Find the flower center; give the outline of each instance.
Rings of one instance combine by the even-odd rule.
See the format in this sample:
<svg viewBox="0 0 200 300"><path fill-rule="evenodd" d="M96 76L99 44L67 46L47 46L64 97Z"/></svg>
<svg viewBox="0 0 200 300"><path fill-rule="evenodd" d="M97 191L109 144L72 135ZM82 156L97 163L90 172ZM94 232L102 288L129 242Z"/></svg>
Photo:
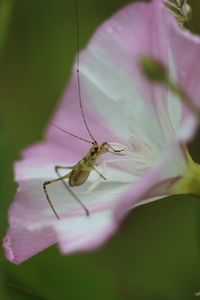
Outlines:
<svg viewBox="0 0 200 300"><path fill-rule="evenodd" d="M137 176L141 176L145 174L151 167L152 165L155 161L156 157L155 153L152 149L147 143L143 142L139 136L136 132L136 131L131 128L130 127L131 134L129 140L129 148L128 148L124 145L116 143L109 143L113 148L118 149L123 149L123 151L119 153L121 157L117 157L114 159L107 159L103 161L106 163L114 163L115 167Z"/></svg>
<svg viewBox="0 0 200 300"><path fill-rule="evenodd" d="M136 173L141 172L139 173L143 173L149 170L153 163L155 162L156 156L155 152L153 150L150 145L143 141L141 139L135 130L131 127L130 126L131 135L129 139L130 145L130 156L135 164L133 170L135 169Z"/></svg>

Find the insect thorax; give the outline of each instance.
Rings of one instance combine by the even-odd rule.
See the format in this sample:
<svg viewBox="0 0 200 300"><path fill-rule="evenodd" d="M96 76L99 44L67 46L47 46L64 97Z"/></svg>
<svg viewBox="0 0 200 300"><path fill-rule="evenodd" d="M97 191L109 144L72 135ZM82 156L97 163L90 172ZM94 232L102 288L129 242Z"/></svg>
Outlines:
<svg viewBox="0 0 200 300"><path fill-rule="evenodd" d="M100 145L98 143L94 143L90 150L89 149L88 156L92 158L93 157L95 158L96 156L96 159L101 155L107 152L108 152L109 147L110 147L108 143L105 142Z"/></svg>
<svg viewBox="0 0 200 300"><path fill-rule="evenodd" d="M106 143L99 145L96 143L95 142L91 148L84 158L82 159L74 166L69 178L69 185L72 186L78 186L84 183L87 179L90 173L93 169L97 159L98 159L99 156L107 152L109 147L110 146Z"/></svg>

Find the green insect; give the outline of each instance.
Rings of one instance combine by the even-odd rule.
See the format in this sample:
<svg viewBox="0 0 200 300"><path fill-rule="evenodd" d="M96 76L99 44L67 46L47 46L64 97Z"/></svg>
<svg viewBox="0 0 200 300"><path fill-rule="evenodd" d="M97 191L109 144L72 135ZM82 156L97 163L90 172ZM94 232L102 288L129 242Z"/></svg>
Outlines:
<svg viewBox="0 0 200 300"><path fill-rule="evenodd" d="M76 71L77 73L77 86L79 94L79 103L84 123L87 130L92 140L93 141L89 141L75 135L52 123L51 124L57 128L70 135L86 142L92 144L92 146L88 153L76 164L73 166L55 166L55 171L59 177L53 180L45 181L43 184L43 189L49 204L53 211L57 219L60 219L50 199L47 189L47 185L60 181L62 182L65 187L74 198L83 208L87 216L89 215L89 211L85 205L81 201L70 188L71 187L79 186L85 183L91 171L94 170L98 173L101 178L106 179L96 168L97 164L98 166L97 160L101 155L107 152L120 153L124 151L124 149L118 150L114 149L111 145L106 142L99 145L96 141L91 132L87 124L82 105L81 91L79 71L79 28L77 2L74 0L76 16L77 26L77 46L78 50L77 61L77 67ZM70 169L71 171L62 177L59 171L61 169ZM68 179L69 186L67 183L66 179Z"/></svg>
<svg viewBox="0 0 200 300"><path fill-rule="evenodd" d="M91 171L94 170L105 180L107 179L97 170L95 166L98 165L96 161L101 155L107 152L109 152L109 148L111 148L114 152L119 153L117 152L121 152L124 150L116 150L112 148L112 146L105 142L100 145L95 141L91 143L93 144L93 145L89 151L78 163L73 166L70 167L66 166L55 166L55 170L59 178L48 181L43 182L43 188L47 199L57 219L60 219L50 199L46 186L52 183L59 182L57 181L62 181L65 187L79 204L81 205L85 212L87 216L89 215L89 211L87 208L81 201L73 192L70 188L71 187L79 186L85 183ZM62 177L59 172L60 169L70 169L71 171ZM69 187L68 184L63 180L68 179Z"/></svg>

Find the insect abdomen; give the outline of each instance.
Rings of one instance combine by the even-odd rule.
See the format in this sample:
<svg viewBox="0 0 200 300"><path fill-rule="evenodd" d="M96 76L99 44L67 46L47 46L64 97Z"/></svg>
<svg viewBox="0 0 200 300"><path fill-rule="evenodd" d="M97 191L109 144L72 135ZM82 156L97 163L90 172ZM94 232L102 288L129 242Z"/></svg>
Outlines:
<svg viewBox="0 0 200 300"><path fill-rule="evenodd" d="M72 170L71 174L69 178L69 185L72 186L79 186L83 184L87 179L90 173L90 171L82 171Z"/></svg>

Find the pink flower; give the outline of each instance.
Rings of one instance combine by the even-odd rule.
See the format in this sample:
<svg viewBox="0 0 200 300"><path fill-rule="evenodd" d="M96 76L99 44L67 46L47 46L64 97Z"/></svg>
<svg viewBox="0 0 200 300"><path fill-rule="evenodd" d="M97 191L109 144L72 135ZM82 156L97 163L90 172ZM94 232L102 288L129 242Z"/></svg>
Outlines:
<svg viewBox="0 0 200 300"><path fill-rule="evenodd" d="M9 219L10 227L4 240L7 259L17 264L57 242L63 253L69 253L90 250L101 245L116 231L122 220L134 206L158 199L171 193L174 182L183 175L188 163L186 153L185 142L192 138L196 127L196 120L184 105L168 90L145 79L138 65L139 57L148 56L160 60L169 70L170 76L179 82L196 105L200 107L199 95L200 91L199 79L200 75L199 55L200 51L200 39L190 33L179 28L160 0L155 0L150 3L137 3L128 5L100 26L87 47L80 55L80 69L81 91L86 118L89 127L98 142L113 142L128 146L128 153L124 156L115 156L109 153L101 157L107 162L106 175L107 180L103 181L92 191L87 191L98 175L93 171L85 184L73 190L89 210L90 216L86 216L84 211L60 182L48 185L48 191L54 206L61 220L57 220L44 195L42 185L44 181L56 178L54 165L74 166L89 150L89 145L64 133L51 125L48 126L45 141L32 146L23 151L23 159L15 164L16 180L19 184L17 195L9 210ZM78 99L77 79L74 72L73 76L54 117L52 122L78 136L89 139L81 116Z"/></svg>

